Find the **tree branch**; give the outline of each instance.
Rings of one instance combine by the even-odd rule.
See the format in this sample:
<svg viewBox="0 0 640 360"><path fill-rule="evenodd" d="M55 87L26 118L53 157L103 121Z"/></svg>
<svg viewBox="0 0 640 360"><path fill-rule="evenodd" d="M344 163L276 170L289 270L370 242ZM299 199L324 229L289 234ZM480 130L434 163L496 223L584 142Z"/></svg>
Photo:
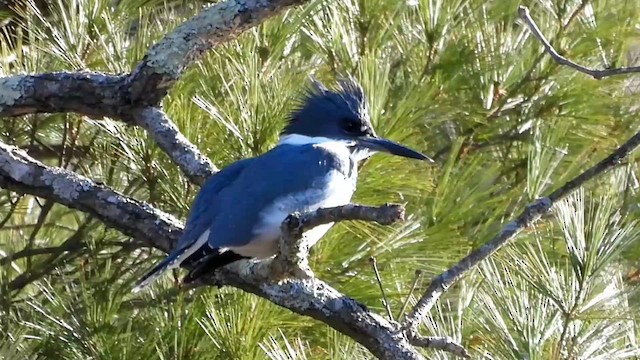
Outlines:
<svg viewBox="0 0 640 360"><path fill-rule="evenodd" d="M272 261L250 262L248 266L237 263L217 271L210 280L209 284L233 286L257 295L299 314L309 316L325 323L368 348L379 359L423 359L422 355L413 348L404 330L355 300L344 295L310 274L307 260L309 245L302 234L315 227L336 222L352 220L372 221L387 225L404 220L404 206L396 204L387 204L377 207L350 204L350 205L321 209L303 214L297 213L289 215L282 223L282 234L279 253ZM414 340L414 345L450 352L461 357L470 357L465 349L449 338L431 337ZM274 282L274 270L289 275L283 278L279 273Z"/></svg>
<svg viewBox="0 0 640 360"><path fill-rule="evenodd" d="M517 218L505 225L496 237L468 255L448 270L434 278L425 292L412 311L407 315L403 327L411 334L417 334L419 325L430 310L443 293L447 290L468 271L503 247L522 230L536 222L543 215L548 212L557 201L565 197L591 179L613 168L618 164L640 145L640 131L604 159L575 178L565 184L546 197L537 200L528 206Z"/></svg>
<svg viewBox="0 0 640 360"><path fill-rule="evenodd" d="M33 75L18 75L0 78L0 116L15 116L38 113L72 112L96 118L108 117L121 120L130 124L135 124L144 128L160 147L180 168L188 179L194 183L201 184L209 176L218 171L211 161L180 133L177 127L161 109L146 107L140 108L130 103L123 91L125 77L91 72L80 72L74 73L59 72Z"/></svg>
<svg viewBox="0 0 640 360"><path fill-rule="evenodd" d="M181 133L177 127L167 116L162 110L154 107L147 107L133 110L131 114L132 122L145 129L158 145L180 168L193 184L201 184L210 176L219 171L207 157L200 152L198 148L194 145Z"/></svg>
<svg viewBox="0 0 640 360"><path fill-rule="evenodd" d="M297 213L291 214L285 221L285 233L290 234L292 238L300 239L304 232L321 225L343 221L356 220L372 222L376 222L382 225L390 225L399 221L404 221L405 209L403 205L397 204L388 204L378 207L354 204L349 205L319 209L315 211L301 214Z"/></svg>
<svg viewBox="0 0 640 360"><path fill-rule="evenodd" d="M205 52L221 43L234 39L242 32L291 7L303 4L307 0L232 0L218 3L203 11L178 27L149 49L143 60L132 73L127 80L128 96L131 102L147 106L156 106L166 94L168 90L179 78L187 67L196 60Z"/></svg>
<svg viewBox="0 0 640 360"><path fill-rule="evenodd" d="M591 76L595 79L599 80L606 77L640 72L640 66L630 67L624 67L612 69L606 69L600 70L587 68L574 62L559 54L545 37L533 19L532 19L528 8L524 6L520 6L518 9L519 16L529 28L534 36L542 43L547 53L559 64L570 67L580 72Z"/></svg>
<svg viewBox="0 0 640 360"><path fill-rule="evenodd" d="M17 75L0 78L0 116L15 116L38 113L74 112L92 117L118 117L119 112L129 108L122 96L120 88L126 77L93 72L54 72L32 75Z"/></svg>
<svg viewBox="0 0 640 360"><path fill-rule="evenodd" d="M266 264L252 263L248 267L240 262L223 268L217 271L214 276L213 283L217 285L226 285L235 287L254 294L301 315L309 316L326 324L353 339L367 348L375 356L380 359L398 360L403 359L424 359L422 355L409 343L402 331L378 314L371 311L364 305L342 294L317 278L298 279L292 278L284 280L278 283L269 283L270 272L268 266L258 266Z"/></svg>
<svg viewBox="0 0 640 360"><path fill-rule="evenodd" d="M435 349L444 351L452 353L460 357L468 359L469 355L465 349L460 345L456 343L453 339L446 337L435 337L431 336L425 337L418 335L411 338L410 343L415 346Z"/></svg>
<svg viewBox="0 0 640 360"><path fill-rule="evenodd" d="M188 66L200 58L203 53L215 46L235 38L242 32L291 7L303 4L306 0L229 0L210 7L179 26L150 48L144 58L129 75L112 75L94 72L60 72L31 75L17 75L0 78L0 116L15 116L38 113L73 112L97 118L109 117L144 127L158 144L181 169L190 181L200 184L218 169L201 152L180 133L176 125L157 106Z"/></svg>
<svg viewBox="0 0 640 360"><path fill-rule="evenodd" d="M129 75L112 75L94 72L59 72L34 75L17 75L0 78L0 116L14 116L36 113L73 112L98 117L106 116L119 118L131 109L158 105L172 85L177 81L187 67L202 56L206 51L220 44L235 38L242 32L291 7L303 4L308 0L229 0L210 7L182 24L149 49L144 58Z"/></svg>
<svg viewBox="0 0 640 360"><path fill-rule="evenodd" d="M94 215L108 225L143 243L168 252L178 240L182 231L182 226L176 219L146 204L127 197L72 172L46 166L29 157L23 151L0 143L0 186L22 193L43 197ZM288 278L276 283L271 282L271 261L241 261L225 268L213 275L210 284L233 286L257 295L300 314L310 316L327 324L358 341L381 359L422 359L421 355L412 347L403 331L353 299L346 297L320 280L314 278L298 279ZM402 219L405 210L399 205L386 205L379 208L356 205L323 209L310 214L294 215L286 223L291 225L292 237L282 237L298 244L303 230L331 222L350 220L376 221L385 224ZM296 225L294 219L299 219Z"/></svg>
<svg viewBox="0 0 640 360"><path fill-rule="evenodd" d="M353 204L348 205L322 209L302 214L298 213L290 214L283 222L281 228L282 236L279 246L279 253L272 263L271 270L272 278L279 279L286 277L301 278L312 278L313 274L308 263L309 250L312 245L303 239L303 233L316 227L336 222L351 220L357 220L375 222L385 225L389 225L395 222L404 220L405 209L402 205L394 204L386 204L380 207L375 207Z"/></svg>
<svg viewBox="0 0 640 360"><path fill-rule="evenodd" d="M28 156L25 152L17 148L0 143L0 187L24 194L28 194L52 200L59 203L91 214L106 224L116 228L120 231L151 246L167 252L177 240L182 227L181 223L172 216L156 209L145 203L128 197L78 174L58 168L49 167Z"/></svg>

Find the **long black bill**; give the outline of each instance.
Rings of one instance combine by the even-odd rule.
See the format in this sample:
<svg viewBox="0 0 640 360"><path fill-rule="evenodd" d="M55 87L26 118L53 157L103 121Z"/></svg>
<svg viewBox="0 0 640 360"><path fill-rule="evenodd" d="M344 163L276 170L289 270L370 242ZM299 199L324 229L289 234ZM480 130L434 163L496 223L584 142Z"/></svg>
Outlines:
<svg viewBox="0 0 640 360"><path fill-rule="evenodd" d="M362 146L375 151L380 151L404 157L427 161L433 163L436 161L427 156L409 148L400 144L387 139L375 137L361 137L356 140L358 145Z"/></svg>

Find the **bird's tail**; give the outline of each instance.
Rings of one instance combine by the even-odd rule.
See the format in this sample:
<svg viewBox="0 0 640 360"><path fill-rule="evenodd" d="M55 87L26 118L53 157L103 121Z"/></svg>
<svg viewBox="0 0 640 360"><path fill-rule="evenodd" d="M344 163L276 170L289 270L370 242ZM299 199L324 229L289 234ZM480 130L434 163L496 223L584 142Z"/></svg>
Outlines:
<svg viewBox="0 0 640 360"><path fill-rule="evenodd" d="M183 249L173 253L155 266L149 271L138 281L136 285L132 290L132 292L136 293L142 290L152 283L157 279L163 275L166 271L174 268L179 266L178 260L185 251L187 249Z"/></svg>
<svg viewBox="0 0 640 360"><path fill-rule="evenodd" d="M228 250L220 252L220 249L212 249L202 257L194 264L189 272L182 280L182 284L189 284L204 276L212 273L219 268L236 261L248 258Z"/></svg>

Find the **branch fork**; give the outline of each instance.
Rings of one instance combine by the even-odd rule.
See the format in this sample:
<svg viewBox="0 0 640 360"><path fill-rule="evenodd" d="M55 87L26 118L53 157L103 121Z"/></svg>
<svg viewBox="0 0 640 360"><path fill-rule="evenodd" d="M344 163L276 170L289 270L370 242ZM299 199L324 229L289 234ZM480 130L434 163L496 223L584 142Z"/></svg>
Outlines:
<svg viewBox="0 0 640 360"><path fill-rule="evenodd" d="M553 204L596 176L616 166L640 144L640 131L600 162L545 197L528 206L519 216L509 223L491 240L436 277L399 327L355 300L342 294L314 276L307 261L310 244L303 237L305 232L317 226L345 220L374 221L386 225L404 219L404 207L390 204L379 207L349 205L300 214L291 214L283 223L278 255L271 261L241 261L219 269L211 277L211 284L232 286L257 295L296 313L314 318L350 337L370 350L373 355L381 359L425 359L414 347L423 347L447 351L462 357L469 357L464 348L449 338L422 336L417 332L427 314L444 292L467 272L507 244L521 230L531 225L552 208ZM177 81L184 70L209 48L235 37L244 30L279 12L305 2L301 0L269 0L253 1L229 0L218 3L179 27L150 49L142 62L129 74L124 76L95 73L55 73L35 75L16 75L0 79L0 116L12 116L48 112L74 112L94 117L109 116L143 127L192 182L199 183L218 170L195 146L188 142L158 105L173 83ZM65 169L49 167L13 147L0 143L0 186L19 193L41 197L90 214L109 226L150 246L168 252L181 236L182 226L175 218L153 207ZM524 6L519 9L520 17L556 62L599 79L608 76L640 72L640 67L599 70L589 69L562 57L544 37ZM281 278L276 283L268 278Z"/></svg>
<svg viewBox="0 0 640 360"><path fill-rule="evenodd" d="M329 208L324 208L305 213L292 213L282 222L279 246L279 252L271 262L269 279L276 282L280 285L295 287L304 284L314 287L313 283L317 280L309 266L308 257L311 245L304 236L305 232L322 225L349 220L355 220L376 222L382 225L390 225L396 222L404 221L405 215L405 209L402 204L387 204L377 207L354 204ZM463 358L468 358L469 354L464 347L448 337L421 336L415 328L403 326L395 321L388 321L376 314L379 322L384 324L395 337L400 337L412 345L418 347L430 348L449 352Z"/></svg>
<svg viewBox="0 0 640 360"><path fill-rule="evenodd" d="M279 243L279 251L271 264L271 279L276 281L286 278L308 279L315 277L310 267L308 261L309 250L312 245L304 235L308 231L319 226L347 220L359 220L376 222L380 224L387 225L404 220L405 209L403 205L395 204L386 204L378 207L350 204L348 205L321 209L305 213L296 212L289 215L281 224L281 237Z"/></svg>

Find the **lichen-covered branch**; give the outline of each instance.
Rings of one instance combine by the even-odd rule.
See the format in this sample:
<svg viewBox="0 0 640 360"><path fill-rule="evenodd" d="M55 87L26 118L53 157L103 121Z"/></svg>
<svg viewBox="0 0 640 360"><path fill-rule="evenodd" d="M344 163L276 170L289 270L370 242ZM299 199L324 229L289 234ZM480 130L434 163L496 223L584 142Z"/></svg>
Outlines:
<svg viewBox="0 0 640 360"><path fill-rule="evenodd" d="M228 266L216 272L214 280L214 284L232 286L257 295L301 315L309 316L326 324L357 341L371 351L373 355L380 359L396 360L425 359L410 343L402 331L383 317L371 311L365 306L357 301L342 294L317 278L297 279L287 279L277 283L269 282L268 267L261 267L257 270L253 267L260 263L255 263L249 266L239 264Z"/></svg>
<svg viewBox="0 0 640 360"><path fill-rule="evenodd" d="M92 72L61 72L30 75L17 75L0 78L0 116L15 116L38 113L72 112L99 118L108 117L143 126L158 144L181 169L192 182L200 184L209 176L217 171L216 167L181 134L176 126L158 107L168 90L179 78L186 68L212 47L235 38L242 32L293 6L303 4L306 0L230 0L215 4L182 24L149 49L144 58L130 74L114 75Z"/></svg>
<svg viewBox="0 0 640 360"><path fill-rule="evenodd" d="M503 247L521 231L534 223L547 213L556 202L565 197L593 178L615 167L635 149L640 145L640 131L604 159L575 178L565 184L546 197L537 200L528 206L517 218L505 225L497 236L461 260L451 268L434 278L429 286L414 308L406 317L403 327L409 332L410 336L417 336L419 326L421 322L443 293L447 290L468 271Z"/></svg>
<svg viewBox="0 0 640 360"><path fill-rule="evenodd" d="M124 113L132 109L158 105L169 89L179 78L187 67L200 57L204 53L215 46L235 38L242 32L291 7L303 4L307 0L229 0L213 5L179 26L150 48L144 58L130 74L115 75L93 72L60 72L31 75L17 75L0 78L0 116L14 116L37 113L73 112L98 117L106 116L119 118Z"/></svg>
<svg viewBox="0 0 640 360"><path fill-rule="evenodd" d="M127 197L105 186L97 184L88 179L66 170L48 167L29 157L24 151L0 143L0 187L8 188L17 192L39 196L94 215L109 226L126 234L145 244L168 252L178 240L182 232L182 224L174 218L146 204ZM412 346L404 332L381 316L371 311L355 300L343 295L320 280L314 278L298 279L289 278L276 283L271 281L271 267L269 261L256 262L241 261L218 271L211 280L212 284L233 286L255 294L300 314L310 316L327 324L357 341L366 347L376 356L382 359L423 359L419 352ZM340 208L324 209L317 212L300 216L302 226L308 230L310 226L335 221L360 219L373 220L385 223L401 219L403 213L401 205L387 205L380 208L352 205ZM292 240L298 242L299 237Z"/></svg>
<svg viewBox="0 0 640 360"><path fill-rule="evenodd" d="M218 3L203 11L178 27L149 49L143 60L132 73L127 81L131 101L142 105L153 106L157 105L166 94L168 90L179 78L187 67L205 52L217 45L235 38L242 32L291 7L303 4L307 0L231 0Z"/></svg>
<svg viewBox="0 0 640 360"><path fill-rule="evenodd" d="M217 172L218 170L209 159L200 152L198 148L186 139L176 126L161 109L153 107L145 107L147 108L136 109L131 112L132 122L146 130L159 146L180 168L183 172L193 183L201 185L205 179Z"/></svg>
<svg viewBox="0 0 640 360"><path fill-rule="evenodd" d="M209 176L218 170L208 158L201 153L193 144L180 133L176 126L160 108L138 107L127 100L123 85L126 77L90 72L58 72L33 75L17 75L0 78L0 116L15 116L39 113L73 112L84 115L99 118L108 117L146 128L149 134L193 183L200 184Z"/></svg>
<svg viewBox="0 0 640 360"><path fill-rule="evenodd" d="M126 77L94 72L55 72L32 75L16 75L0 78L0 116L16 116L28 114L43 113L74 112L85 115L97 117L117 117L119 112L130 108L123 99L120 88Z"/></svg>
<svg viewBox="0 0 640 360"><path fill-rule="evenodd" d="M390 225L399 221L404 221L405 209L403 205L399 204L387 204L378 207L355 204L328 208L323 208L312 212L291 214L285 222L283 231L294 238L299 239L305 231L326 224L343 221L356 220L372 222L376 222L382 225Z"/></svg>
<svg viewBox="0 0 640 360"><path fill-rule="evenodd" d="M408 343L409 339L404 331L381 316L368 310L365 306L352 299L345 296L313 276L307 261L309 246L302 234L307 231L319 226L336 222L355 220L376 222L385 225L404 220L405 210L404 206L399 204L388 204L378 207L350 204L349 205L320 209L311 212L290 214L283 222L279 253L271 262L270 266L256 264L242 270L251 277L243 276L244 283L229 284L264 297L262 293L257 293L254 288L260 285L265 290L265 284L269 283L268 300L300 314L310 316L326 323L362 344L380 359L422 359L421 355ZM462 357L468 357L466 350L449 338L431 337L414 342L419 346L447 351ZM215 283L225 284L225 279L216 274ZM322 302L318 300L319 289L323 289ZM247 279L259 281L253 284ZM279 281L274 285L274 278ZM291 293L297 294L292 298Z"/></svg>
<svg viewBox="0 0 640 360"><path fill-rule="evenodd" d="M438 337L428 336L424 337L419 335L415 335L409 340L412 345L420 347L435 349L444 351L452 353L460 357L465 358L470 357L465 348L456 343L453 339L446 337Z"/></svg>
<svg viewBox="0 0 640 360"><path fill-rule="evenodd" d="M0 143L0 187L24 194L28 194L52 200L63 205L83 211L93 215L109 226L116 228L123 233L151 246L164 251L169 251L177 240L182 228L181 223L172 216L156 209L146 203L130 198L111 189L104 185L100 185L85 177L59 168L49 167L28 156L25 152L17 148Z"/></svg>
<svg viewBox="0 0 640 360"><path fill-rule="evenodd" d="M640 66L615 68L598 70L596 69L591 69L576 63L561 55L551 44L546 38L530 15L528 7L520 6L518 10L519 17L524 21L531 31L535 38L541 42L545 50L558 64L570 67L579 72L589 75L598 80L606 77L634 73L640 73ZM586 1L582 2L586 4Z"/></svg>

